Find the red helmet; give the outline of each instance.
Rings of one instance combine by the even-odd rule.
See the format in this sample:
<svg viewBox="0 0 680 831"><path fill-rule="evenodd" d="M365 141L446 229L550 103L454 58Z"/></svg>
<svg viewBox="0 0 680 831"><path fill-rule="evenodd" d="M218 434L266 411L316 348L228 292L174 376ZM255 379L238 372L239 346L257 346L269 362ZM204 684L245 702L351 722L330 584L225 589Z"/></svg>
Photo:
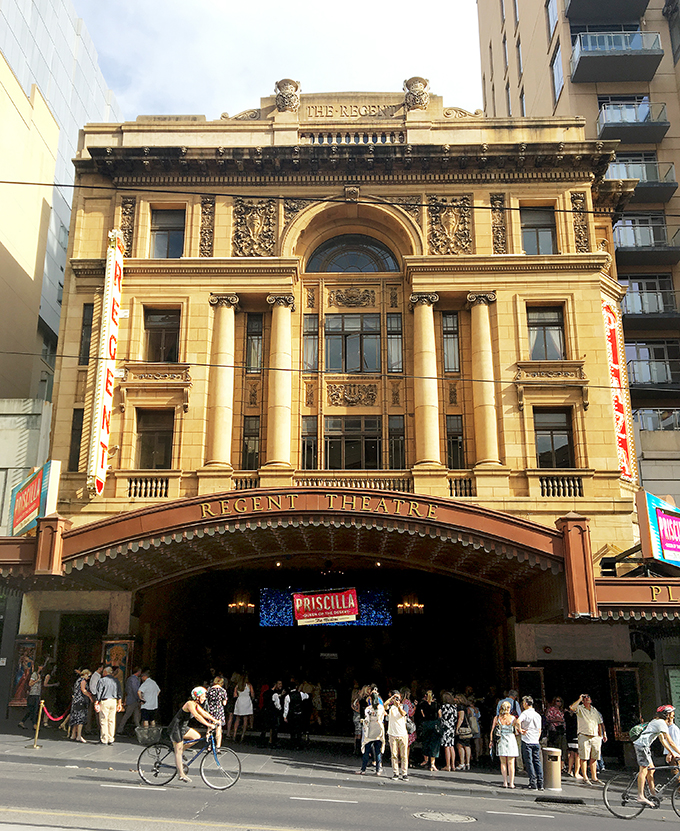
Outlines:
<svg viewBox="0 0 680 831"><path fill-rule="evenodd" d="M671 713L675 713L675 709L672 705L666 704L658 707L656 712L659 715L664 717Z"/></svg>

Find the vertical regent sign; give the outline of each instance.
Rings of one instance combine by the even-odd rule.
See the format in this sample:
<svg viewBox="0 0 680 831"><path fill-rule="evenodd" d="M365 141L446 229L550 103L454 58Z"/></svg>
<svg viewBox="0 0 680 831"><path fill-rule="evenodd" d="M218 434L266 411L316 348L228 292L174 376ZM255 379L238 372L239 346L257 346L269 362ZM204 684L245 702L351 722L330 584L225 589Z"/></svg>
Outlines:
<svg viewBox="0 0 680 831"><path fill-rule="evenodd" d="M637 463L634 446L631 409L626 366L624 356L622 327L619 312L614 302L610 300L603 300L602 307L607 347L610 380L619 466L622 478L632 482L637 482Z"/></svg>
<svg viewBox="0 0 680 831"><path fill-rule="evenodd" d="M109 233L109 242L107 251L100 333L98 344L95 387L87 470L87 487L92 495L101 495L103 491L108 467L108 454L113 397L115 363L117 350L123 271L124 243L122 232L114 230Z"/></svg>

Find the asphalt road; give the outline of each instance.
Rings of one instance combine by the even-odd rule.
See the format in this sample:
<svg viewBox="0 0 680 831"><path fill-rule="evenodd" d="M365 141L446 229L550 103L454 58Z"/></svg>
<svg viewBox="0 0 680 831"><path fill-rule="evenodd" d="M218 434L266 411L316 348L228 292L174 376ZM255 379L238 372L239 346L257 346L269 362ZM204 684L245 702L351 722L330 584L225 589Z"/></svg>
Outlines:
<svg viewBox="0 0 680 831"><path fill-rule="evenodd" d="M0 831L56 829L80 829L84 831L185 831L189 828L261 831L290 831L300 829L312 831L353 831L370 827L371 831L412 831L422 826L423 831L445 828L466 817L473 828L509 831L609 830L622 824L602 807L537 803L526 793L496 797L454 795L400 789L399 783L368 777L337 784L328 784L267 780L245 777L232 789L223 793L209 790L197 775L188 786L175 781L161 789L142 785L135 771L99 770L92 768L0 762ZM646 812L629 826L638 829L659 829L659 822L680 822L668 805L668 809Z"/></svg>

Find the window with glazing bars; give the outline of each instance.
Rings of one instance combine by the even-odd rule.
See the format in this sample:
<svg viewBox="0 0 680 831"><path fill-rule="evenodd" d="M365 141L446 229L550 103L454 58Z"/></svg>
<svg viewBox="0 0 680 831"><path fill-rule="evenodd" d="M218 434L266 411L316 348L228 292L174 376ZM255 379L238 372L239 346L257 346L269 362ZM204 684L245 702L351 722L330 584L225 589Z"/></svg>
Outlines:
<svg viewBox="0 0 680 831"><path fill-rule="evenodd" d="M562 307L529 307L527 311L530 356L530 360L562 360L566 357L563 315Z"/></svg>
<svg viewBox="0 0 680 831"><path fill-rule="evenodd" d="M463 420L461 415L446 415L447 445L447 465L448 469L455 470L465 469L464 447L463 426Z"/></svg>
<svg viewBox="0 0 680 831"><path fill-rule="evenodd" d="M398 313L388 313L387 318L387 368L389 373L399 373L403 372L403 350L402 315Z"/></svg>
<svg viewBox="0 0 680 831"><path fill-rule="evenodd" d="M318 371L319 325L318 314L305 314L303 320L303 371Z"/></svg>
<svg viewBox="0 0 680 831"><path fill-rule="evenodd" d="M167 363L177 362L178 354L180 323L180 310L166 309L145 309L144 316L146 340L146 360L150 362Z"/></svg>
<svg viewBox="0 0 680 831"><path fill-rule="evenodd" d="M260 372L262 368L263 346L263 315L260 313L248 313L246 325L246 373L256 373Z"/></svg>
<svg viewBox="0 0 680 831"><path fill-rule="evenodd" d="M137 418L137 467L142 470L163 469L170 469L172 465L172 450L174 426L174 410L150 410L138 408L136 412Z"/></svg>
<svg viewBox="0 0 680 831"><path fill-rule="evenodd" d="M557 240L554 207L534 207L526 206L520 208L520 218L523 249L527 255L548 255L557 253Z"/></svg>
<svg viewBox="0 0 680 831"><path fill-rule="evenodd" d="M260 416L244 416L243 441L242 464L242 470L257 470L259 467L260 445Z"/></svg>
<svg viewBox="0 0 680 831"><path fill-rule="evenodd" d="M405 421L403 415L392 415L388 417L388 468L394 470L404 470L406 467L405 454Z"/></svg>
<svg viewBox="0 0 680 831"><path fill-rule="evenodd" d="M72 418L69 455L68 462L68 471L73 472L78 471L82 439L82 434L84 415L84 409L79 408L73 410Z"/></svg>
<svg viewBox="0 0 680 831"><path fill-rule="evenodd" d="M325 454L325 468L333 470L357 470L382 469L381 454L382 450L381 431L381 417L365 416L347 416L345 417L325 417L324 430Z"/></svg>
<svg viewBox="0 0 680 831"><path fill-rule="evenodd" d="M318 469L318 437L317 430L318 421L316 416L302 416L302 423L301 448L301 469L306 470Z"/></svg>
<svg viewBox="0 0 680 831"><path fill-rule="evenodd" d="M458 328L458 315L456 312L442 313L443 346L444 360L444 368L445 372L460 372Z"/></svg>
<svg viewBox="0 0 680 831"><path fill-rule="evenodd" d="M327 372L368 373L380 371L380 314L332 314L325 317L325 366Z"/></svg>
<svg viewBox="0 0 680 831"><path fill-rule="evenodd" d="M185 210L156 209L151 211L151 250L153 258L179 258L183 256L185 227Z"/></svg>
<svg viewBox="0 0 680 831"><path fill-rule="evenodd" d="M537 462L539 468L547 468L558 469L575 467L575 461L572 430L572 422L571 409L544 409L534 408L533 412Z"/></svg>
<svg viewBox="0 0 680 831"><path fill-rule="evenodd" d="M78 364L82 366L88 365L91 345L93 318L93 312L94 304L86 302L83 306Z"/></svg>

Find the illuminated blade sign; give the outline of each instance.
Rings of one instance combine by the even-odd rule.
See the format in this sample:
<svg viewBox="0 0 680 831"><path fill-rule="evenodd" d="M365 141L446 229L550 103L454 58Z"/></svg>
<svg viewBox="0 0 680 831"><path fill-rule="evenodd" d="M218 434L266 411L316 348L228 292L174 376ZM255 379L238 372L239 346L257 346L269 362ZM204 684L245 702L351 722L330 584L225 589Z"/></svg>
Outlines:
<svg viewBox="0 0 680 831"><path fill-rule="evenodd" d="M298 625L305 625L355 621L359 613L356 589L352 588L339 591L293 593L293 604L294 618Z"/></svg>
<svg viewBox="0 0 680 831"><path fill-rule="evenodd" d="M640 526L642 549L643 556L652 558L680 567L680 510L674 505L661 499L646 491L640 490L636 497Z"/></svg>
<svg viewBox="0 0 680 831"><path fill-rule="evenodd" d="M50 461L18 485L12 489L10 503L10 529L13 536L24 534L36 527L38 518L43 517L56 512L59 480L61 468L61 461Z"/></svg>
<svg viewBox="0 0 680 831"><path fill-rule="evenodd" d="M95 388L91 426L87 473L87 488L92 495L101 495L104 488L108 466L108 454L113 397L114 374L117 349L123 272L124 244L122 232L114 230L109 233L109 242L107 251L100 333L98 346Z"/></svg>
<svg viewBox="0 0 680 831"><path fill-rule="evenodd" d="M637 463L634 446L631 408L626 365L624 360L623 337L620 315L613 301L603 299L602 308L604 320L615 427L615 434L620 473L623 479L633 482L637 481Z"/></svg>

